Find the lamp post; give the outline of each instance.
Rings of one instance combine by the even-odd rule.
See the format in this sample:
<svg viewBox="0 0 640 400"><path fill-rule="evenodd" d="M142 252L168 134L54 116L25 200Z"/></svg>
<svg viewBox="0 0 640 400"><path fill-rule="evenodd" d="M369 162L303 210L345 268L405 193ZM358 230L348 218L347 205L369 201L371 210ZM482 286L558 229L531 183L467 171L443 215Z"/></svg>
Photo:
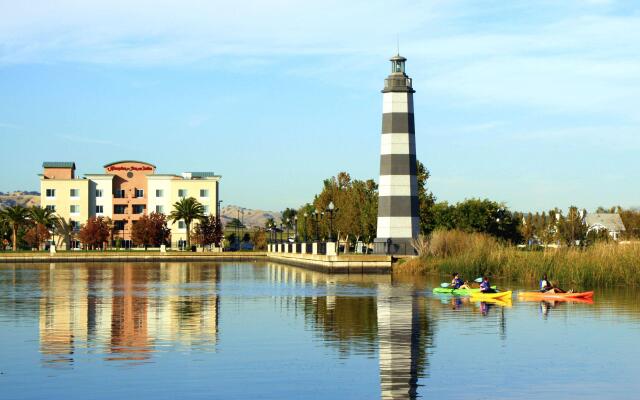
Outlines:
<svg viewBox="0 0 640 400"><path fill-rule="evenodd" d="M287 243L289 243L290 237L290 230L291 222L290 218L287 218L286 220L287 234L286 238Z"/></svg>
<svg viewBox="0 0 640 400"><path fill-rule="evenodd" d="M280 226L280 243L284 242L283 241L283 225L281 221Z"/></svg>
<svg viewBox="0 0 640 400"><path fill-rule="evenodd" d="M294 243L297 243L298 241L298 217L296 214L294 217Z"/></svg>
<svg viewBox="0 0 640 400"><path fill-rule="evenodd" d="M316 242L319 241L319 220L320 214L317 209L313 211L313 215L315 220L315 240Z"/></svg>
<svg viewBox="0 0 640 400"><path fill-rule="evenodd" d="M303 215L304 219L303 218L304 230L303 236L305 244L307 241L307 225L306 223L308 215L308 212L305 211Z"/></svg>
<svg viewBox="0 0 640 400"><path fill-rule="evenodd" d="M333 214L335 210L335 206L333 202L331 201L328 206L326 211L329 213L329 234L328 241L331 242L333 241L332 234L333 227L332 226L333 218Z"/></svg>

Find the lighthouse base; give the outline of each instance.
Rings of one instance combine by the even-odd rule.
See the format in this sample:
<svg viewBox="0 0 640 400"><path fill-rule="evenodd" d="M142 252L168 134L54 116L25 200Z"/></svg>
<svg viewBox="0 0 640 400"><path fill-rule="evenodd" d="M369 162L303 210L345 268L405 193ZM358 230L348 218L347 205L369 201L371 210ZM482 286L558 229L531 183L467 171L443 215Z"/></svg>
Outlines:
<svg viewBox="0 0 640 400"><path fill-rule="evenodd" d="M417 253L412 244L412 238L375 238L374 241L374 254L399 255L416 255Z"/></svg>

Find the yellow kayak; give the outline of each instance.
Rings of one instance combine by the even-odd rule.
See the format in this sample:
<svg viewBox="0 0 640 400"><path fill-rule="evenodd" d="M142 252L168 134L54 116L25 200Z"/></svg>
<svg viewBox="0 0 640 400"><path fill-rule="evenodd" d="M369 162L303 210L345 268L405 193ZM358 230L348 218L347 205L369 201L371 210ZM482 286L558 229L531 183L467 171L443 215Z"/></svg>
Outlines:
<svg viewBox="0 0 640 400"><path fill-rule="evenodd" d="M480 299L480 298L475 297L471 300L478 302L481 302L493 304L503 307L508 307L508 308L512 307L512 299L510 298L494 299L488 298L484 298Z"/></svg>
<svg viewBox="0 0 640 400"><path fill-rule="evenodd" d="M490 293L472 292L470 296L474 299L480 300L489 299L501 300L503 301L507 299L511 299L512 295L512 291L503 291L505 292Z"/></svg>

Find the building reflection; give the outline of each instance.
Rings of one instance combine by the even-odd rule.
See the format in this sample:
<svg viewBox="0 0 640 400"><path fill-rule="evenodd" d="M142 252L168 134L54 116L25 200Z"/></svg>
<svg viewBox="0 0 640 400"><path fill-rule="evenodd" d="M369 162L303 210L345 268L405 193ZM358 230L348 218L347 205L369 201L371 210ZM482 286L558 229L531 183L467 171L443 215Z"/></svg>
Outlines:
<svg viewBox="0 0 640 400"><path fill-rule="evenodd" d="M192 264L166 263L151 265L126 263L103 267L96 265L65 266L52 264L49 269L41 272L39 283L42 295L39 310L39 322L40 350L45 366L71 366L80 349L104 353L106 360L142 362L151 358L152 354L168 343L174 346L195 347L202 351L215 351L218 333L219 298L217 294L219 275L218 266Z"/></svg>
<svg viewBox="0 0 640 400"><path fill-rule="evenodd" d="M414 399L418 397L418 380L426 375L428 366L427 350L433 346L434 320L431 316L430 305L425 297L418 294L419 288L413 284L393 281L389 275L331 275L275 264L268 264L270 278L273 282L291 285L307 285L325 290L311 290L312 295L300 299L306 320L313 325L314 331L322 335L325 342L330 346L337 346L341 354L352 352L374 354L378 351L381 394L382 399ZM339 284L355 285L364 292L357 296L335 293Z"/></svg>

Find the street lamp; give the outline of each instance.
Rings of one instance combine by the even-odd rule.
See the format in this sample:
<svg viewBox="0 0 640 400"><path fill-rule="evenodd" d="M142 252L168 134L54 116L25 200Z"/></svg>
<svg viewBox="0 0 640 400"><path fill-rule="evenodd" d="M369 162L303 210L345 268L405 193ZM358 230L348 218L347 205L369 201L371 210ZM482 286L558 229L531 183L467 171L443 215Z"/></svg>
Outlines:
<svg viewBox="0 0 640 400"><path fill-rule="evenodd" d="M320 213L317 209L313 211L313 215L315 220L315 240L316 242L319 241L319 223Z"/></svg>
<svg viewBox="0 0 640 400"><path fill-rule="evenodd" d="M333 214L335 210L335 206L333 202L331 201L328 206L326 211L329 213L329 236L328 241L332 243L333 238L332 237L332 232L333 228L332 226L333 218Z"/></svg>
<svg viewBox="0 0 640 400"><path fill-rule="evenodd" d="M294 243L297 243L298 241L298 217L296 214L294 217Z"/></svg>
<svg viewBox="0 0 640 400"><path fill-rule="evenodd" d="M287 234L287 238L286 236L287 242L288 243L289 243L290 235L290 230L291 222L290 218L287 218L286 220Z"/></svg>
<svg viewBox="0 0 640 400"><path fill-rule="evenodd" d="M307 227L306 220L307 222L308 213L306 210L303 215L304 217L303 223L304 225L304 233L303 238L304 236L304 241L306 244L307 240Z"/></svg>
<svg viewBox="0 0 640 400"><path fill-rule="evenodd" d="M281 221L280 226L280 240L281 244L283 241L283 237L282 239L283 233L283 224Z"/></svg>

